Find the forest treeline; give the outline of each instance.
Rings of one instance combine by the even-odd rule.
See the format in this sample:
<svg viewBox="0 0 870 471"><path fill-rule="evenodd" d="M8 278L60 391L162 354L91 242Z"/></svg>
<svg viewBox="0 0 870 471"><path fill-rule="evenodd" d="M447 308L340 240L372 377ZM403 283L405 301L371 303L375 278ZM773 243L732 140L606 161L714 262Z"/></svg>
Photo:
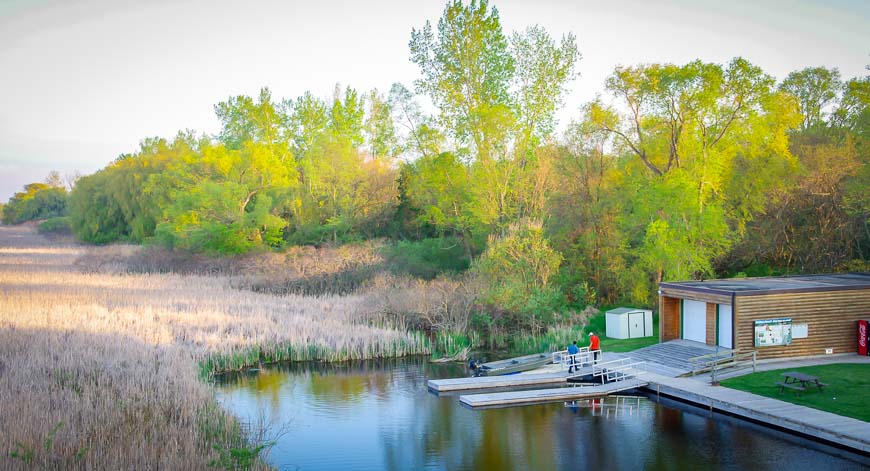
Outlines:
<svg viewBox="0 0 870 471"><path fill-rule="evenodd" d="M395 84L387 91L362 91L338 84L326 99L308 91L297 98L277 99L266 87L256 96L234 96L214 106L222 127L215 137L185 131L170 139L146 138L137 152L122 156L97 173L80 178L69 194L53 185L29 186L4 207L4 223L60 214L31 209L27 201L63 199L73 231L83 241L102 244L120 240L157 243L171 248L219 254L233 254L298 245L340 244L375 238L391 239L395 256L423 260L428 275L469 269L486 285L483 302L510 312L552 312L573 305L624 302L651 305L658 281L746 275L867 270L870 253L870 76L843 79L835 68L812 67L792 72L780 81L741 57L724 64L695 61L685 64L654 63L615 67L598 98L584 105L558 136L555 115L582 61L574 35L555 38L538 25L508 34L501 26L498 11L485 1L450 1L438 22L412 29L409 58L421 71L413 86Z"/></svg>

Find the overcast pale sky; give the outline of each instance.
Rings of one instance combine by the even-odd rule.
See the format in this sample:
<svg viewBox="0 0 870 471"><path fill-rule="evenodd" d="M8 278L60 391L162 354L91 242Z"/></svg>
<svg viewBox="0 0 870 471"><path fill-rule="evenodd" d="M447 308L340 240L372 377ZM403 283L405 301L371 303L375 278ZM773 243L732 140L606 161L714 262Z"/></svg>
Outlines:
<svg viewBox="0 0 870 471"><path fill-rule="evenodd" d="M337 81L364 91L376 87L385 92L394 81L410 85L417 76L417 67L409 62L408 45L411 29L439 18L444 1L339 1L105 0L64 1L0 0L0 201L5 201L26 183L43 180L49 171L92 173L123 153L137 150L140 139L149 136L172 137L180 128L215 134L218 128L212 105L234 94L256 94L261 86L271 87L274 97L295 97L307 90L326 98ZM870 63L870 2L862 1L669 0L561 1L495 0L506 33L539 23L555 36L574 31L583 57L578 66L580 75L558 116L563 123L575 115L580 105L602 91L604 79L616 65L649 62L684 63L694 59L724 63L734 56L743 56L780 79L792 70L819 65L839 68L845 78L867 74L865 66Z"/></svg>

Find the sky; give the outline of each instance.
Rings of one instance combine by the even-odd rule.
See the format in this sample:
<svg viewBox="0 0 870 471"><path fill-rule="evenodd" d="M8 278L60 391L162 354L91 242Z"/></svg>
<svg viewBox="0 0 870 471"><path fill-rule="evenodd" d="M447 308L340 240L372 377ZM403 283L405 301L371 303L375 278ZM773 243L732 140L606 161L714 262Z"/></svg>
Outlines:
<svg viewBox="0 0 870 471"><path fill-rule="evenodd" d="M394 81L409 85L420 75L409 59L410 30L422 27L428 19L435 25L444 7L444 1L389 1L189 0L0 0L0 201L5 201L28 182L43 181L49 172L92 174L123 153L135 152L143 137L171 137L184 128L214 135L219 128L212 106L236 94L256 95L261 87L269 86L275 98L294 98L309 90L320 97L330 96L336 82L363 90L377 88L385 93ZM695 59L723 63L741 55L781 80L790 72L810 66L838 67L844 78L866 75L870 57L870 1L663 0L558 1L490 0L498 9L506 34L538 23L556 37L573 31L583 58L558 117L562 126L578 113L579 106L603 92L604 80L617 65L659 62L685 63Z"/></svg>

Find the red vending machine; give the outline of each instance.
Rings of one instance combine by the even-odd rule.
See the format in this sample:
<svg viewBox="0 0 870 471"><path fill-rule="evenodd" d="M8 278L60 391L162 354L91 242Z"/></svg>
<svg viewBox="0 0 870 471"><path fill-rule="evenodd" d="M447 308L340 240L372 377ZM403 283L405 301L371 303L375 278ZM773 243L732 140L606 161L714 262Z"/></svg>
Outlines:
<svg viewBox="0 0 870 471"><path fill-rule="evenodd" d="M870 324L870 321L866 320L858 320L858 354L864 356L868 355L868 335L868 324Z"/></svg>

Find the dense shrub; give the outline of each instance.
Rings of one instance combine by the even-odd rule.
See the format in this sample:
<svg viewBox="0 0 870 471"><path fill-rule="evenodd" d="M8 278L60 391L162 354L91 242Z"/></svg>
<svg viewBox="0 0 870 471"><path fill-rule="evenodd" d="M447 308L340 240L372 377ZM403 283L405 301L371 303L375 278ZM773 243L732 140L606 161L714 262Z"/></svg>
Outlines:
<svg viewBox="0 0 870 471"><path fill-rule="evenodd" d="M69 217L54 217L56 218L51 218L41 223L38 227L38 232L43 234L64 235L72 234Z"/></svg>
<svg viewBox="0 0 870 471"><path fill-rule="evenodd" d="M565 297L560 288L550 279L557 274L563 257L550 247L544 235L540 224L527 222L512 226L504 237L490 239L487 249L473 267L474 273L484 284L483 302L497 310L503 310L510 314L508 320L539 330L553 321L554 313L562 309L565 303Z"/></svg>
<svg viewBox="0 0 870 471"><path fill-rule="evenodd" d="M454 237L446 237L442 238L430 238L417 241L400 241L392 246L385 247L384 252L391 267L395 272L406 273L419 278L432 279L443 273L457 273L468 269L469 264L462 241Z"/></svg>
<svg viewBox="0 0 870 471"><path fill-rule="evenodd" d="M54 217L65 216L67 211L67 194L65 188L57 187L42 183L32 183L24 186L24 191L16 193L3 208L1 221L5 224L17 224L27 221Z"/></svg>

